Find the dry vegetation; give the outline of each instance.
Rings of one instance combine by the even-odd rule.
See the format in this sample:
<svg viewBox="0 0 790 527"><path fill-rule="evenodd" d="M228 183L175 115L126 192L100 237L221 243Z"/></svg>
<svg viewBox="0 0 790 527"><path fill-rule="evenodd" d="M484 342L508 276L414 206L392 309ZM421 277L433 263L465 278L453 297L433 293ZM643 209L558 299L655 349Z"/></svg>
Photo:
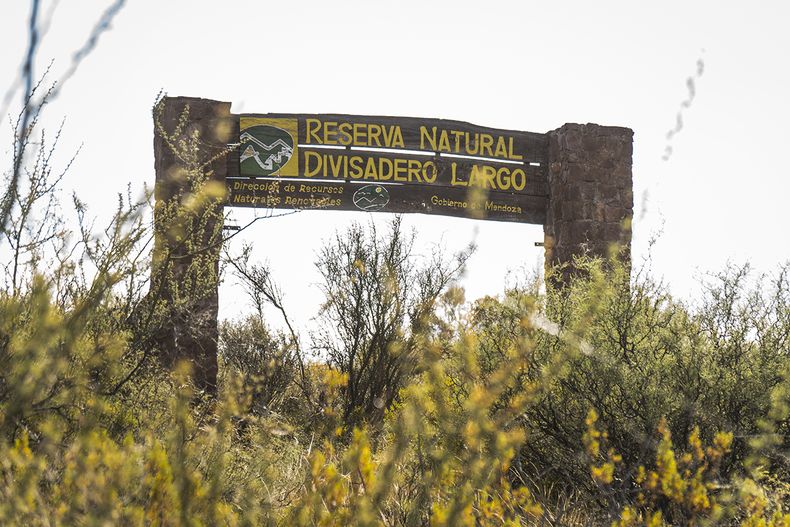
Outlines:
<svg viewBox="0 0 790 527"><path fill-rule="evenodd" d="M747 266L731 267L707 279L704 297L695 306L678 302L643 269L630 273L615 263L580 258L575 280L563 289L541 292L536 281L469 303L454 282L472 251L418 258L398 219L351 226L319 250L316 263L325 297L318 334L300 335L291 326L276 279L245 250L225 257L225 269L245 286L254 307L246 318L221 323L218 393L197 391L189 362L174 362L170 342L195 337L206 324L197 308L218 276L212 260L220 250L221 231L207 227L221 210L222 187L208 182L197 136L185 134L186 113L175 130L158 129L181 161L184 193L158 208L155 226L148 194L139 200L120 194L115 215L99 230L77 197L63 207L59 184L66 166L52 166L59 133L46 134L38 124L47 99L60 91L32 83L39 32L38 0L31 1L30 40L22 71L23 108L16 121L0 212L0 525L128 525L481 526L696 525L790 526L790 266L786 263L773 276L753 277ZM62 81L70 77L124 4L116 0L100 19ZM192 260L186 268L173 267L173 246ZM268 303L283 317L275 322L263 317ZM152 247L155 229L171 246ZM194 330L173 336L174 323Z"/></svg>
<svg viewBox="0 0 790 527"><path fill-rule="evenodd" d="M273 330L263 315L266 302L282 308L280 293L268 269L250 261L246 251L228 266L245 285L256 308L244 319L221 324L220 389L216 398L194 391L186 363L171 370L161 367L161 335L178 315L183 318L214 277L199 258L164 297L156 285L173 278L164 258L151 268L147 203L120 197L117 213L104 231L91 231L84 206L75 198L79 224L69 227L61 214L44 134L33 155L25 158L13 204L2 219L4 282L0 297L0 523L4 525L712 525L789 526L788 404L790 396L790 268L751 282L748 268L730 267L708 281L704 298L694 307L676 301L643 270L629 274L615 264L580 259L578 277L567 288L540 293L534 282L470 304L453 283L470 252L424 260L412 254L411 237L396 218L385 228L354 225L323 246L315 262L323 278L322 332L310 336ZM188 244L206 240L204 214L217 214L218 190L206 184L196 152L199 138L187 137L171 141L181 151L189 192L167 206L159 228Z"/></svg>

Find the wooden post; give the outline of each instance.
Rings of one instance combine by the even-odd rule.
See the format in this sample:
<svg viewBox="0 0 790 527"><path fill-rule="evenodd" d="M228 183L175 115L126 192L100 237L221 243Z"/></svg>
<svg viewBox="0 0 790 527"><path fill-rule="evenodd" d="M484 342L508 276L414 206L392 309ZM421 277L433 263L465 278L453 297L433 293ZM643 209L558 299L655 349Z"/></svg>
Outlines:
<svg viewBox="0 0 790 527"><path fill-rule="evenodd" d="M549 132L548 179L549 201L544 231L545 260L547 269L554 266L564 266L559 282L566 282L575 271L572 264L574 256L585 254L596 257L609 258L615 248L626 265L630 265L631 221L633 214L632 160L633 131L627 128L602 126L591 124L566 124L559 129Z"/></svg>
<svg viewBox="0 0 790 527"><path fill-rule="evenodd" d="M195 200L211 186L202 185L196 191L195 180L218 182L224 190L227 167L226 151L232 128L230 103L196 98L178 97L164 97L160 111L155 111L154 142L155 164L155 239L151 286L151 298L165 306L165 325L156 338L163 362L170 367L181 361L190 362L196 387L210 394L216 393L217 381L218 295L218 264L223 220L221 199Z"/></svg>

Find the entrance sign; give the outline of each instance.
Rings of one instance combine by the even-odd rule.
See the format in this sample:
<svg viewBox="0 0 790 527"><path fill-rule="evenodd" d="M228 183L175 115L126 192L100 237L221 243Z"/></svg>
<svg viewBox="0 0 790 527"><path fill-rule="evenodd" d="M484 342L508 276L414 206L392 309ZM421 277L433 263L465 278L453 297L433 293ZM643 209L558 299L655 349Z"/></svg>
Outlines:
<svg viewBox="0 0 790 527"><path fill-rule="evenodd" d="M616 245L623 260L629 262L633 208L632 167L633 131L627 128L586 124L566 124L545 134L485 128L458 121L326 114L232 114L231 103L188 97L166 97L156 106L154 144L156 183L154 273L180 280L197 258L209 284L203 296L191 299L187 309L180 305L172 327L163 329L158 346L170 364L187 357L194 366L196 385L214 393L217 370L219 243L215 239L224 221L222 213L194 217L194 235L203 249L197 250L161 223L168 208L163 203L182 203L189 189L181 166L184 162L171 148L180 138L198 138L197 147L210 180L228 188L225 206L244 207L436 214L479 219L543 224L546 268L560 268L553 280L564 285L574 273L574 258L581 253L607 259ZM166 288L161 292L153 279L152 292L170 299L174 294ZM514 238L506 250L519 248L519 240ZM531 246L535 240L523 239L521 243Z"/></svg>
<svg viewBox="0 0 790 527"><path fill-rule="evenodd" d="M238 155L229 159L227 183L229 206L301 209L348 210L436 214L483 219L543 224L547 205L547 135L485 128L458 121L325 114L313 115L292 114L238 115Z"/></svg>

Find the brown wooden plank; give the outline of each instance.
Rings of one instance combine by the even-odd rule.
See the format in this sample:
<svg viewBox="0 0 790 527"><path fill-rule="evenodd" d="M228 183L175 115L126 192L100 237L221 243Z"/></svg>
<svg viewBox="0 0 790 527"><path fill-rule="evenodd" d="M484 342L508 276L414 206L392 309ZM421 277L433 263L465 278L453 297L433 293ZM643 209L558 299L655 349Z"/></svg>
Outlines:
<svg viewBox="0 0 790 527"><path fill-rule="evenodd" d="M278 178L228 178L227 185L229 194L226 206L285 209L362 211L375 212L435 214L488 220L544 224L548 198L501 192L486 192L479 189L444 187L430 187L409 185L301 180Z"/></svg>
<svg viewBox="0 0 790 527"><path fill-rule="evenodd" d="M513 192L527 195L546 196L549 191L540 167L518 164L474 160L458 158L430 156L393 152L370 152L346 149L322 149L299 147L295 153L299 169L295 177L304 177L322 181L347 180L371 183L381 182L428 186L457 187L462 188L477 186L490 191ZM228 176L233 177L244 177L239 168L238 156L231 154L229 158Z"/></svg>
<svg viewBox="0 0 790 527"><path fill-rule="evenodd" d="M298 123L298 144L344 146L383 147L425 151L441 151L451 153L538 163L545 166L548 156L548 142L546 134L490 128L454 120L383 116L364 116L341 114L291 114L272 113L268 114L240 114L243 118L296 119ZM421 133L421 127L425 127L428 136L433 137L432 129L436 127L436 149ZM508 153L496 153L497 138L503 138ZM396 135L393 131L395 127L399 128L403 140L396 145L392 145ZM446 131L448 141L442 149L441 131ZM488 149L483 135L490 136L494 141ZM345 131L339 129L340 125L346 123ZM511 139L514 158L510 156ZM322 125L316 127L316 120ZM354 124L360 126L354 131Z"/></svg>

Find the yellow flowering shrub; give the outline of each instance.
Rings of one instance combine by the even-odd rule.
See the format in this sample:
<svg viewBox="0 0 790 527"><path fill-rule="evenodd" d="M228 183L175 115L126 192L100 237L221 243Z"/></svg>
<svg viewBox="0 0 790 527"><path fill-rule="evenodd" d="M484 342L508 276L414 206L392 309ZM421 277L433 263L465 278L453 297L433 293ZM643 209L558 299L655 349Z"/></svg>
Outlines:
<svg viewBox="0 0 790 527"><path fill-rule="evenodd" d="M721 524L746 526L783 527L790 525L790 513L785 512L781 499L769 499L763 486L751 478L741 479L736 476L728 481L723 478L720 469L721 462L731 451L733 434L720 432L715 434L709 446L705 446L700 438L700 430L696 426L689 436L686 450L681 453L677 452L663 418L658 427L659 442L653 467L638 466L634 475L622 463L622 458L610 449L601 465L591 464L591 477L601 486L611 485L615 469L622 478L631 478L633 485L628 505L623 506L612 526L621 527L679 525L700 526ZM591 409L586 420L587 432L583 440L591 459L601 458L601 443L606 441L606 434L597 428L598 414Z"/></svg>
<svg viewBox="0 0 790 527"><path fill-rule="evenodd" d="M422 287L414 312L405 312L373 260L353 260L347 271L365 279L374 299L382 290L397 309L396 328L384 317L387 335L356 335L350 324L346 344L365 342L378 346L376 354L339 354L335 357L399 358L364 367L404 367L391 375L370 375L360 384L356 371L305 353L295 332L287 338L270 332L263 317L223 324L218 393L197 392L188 365L161 364L158 343L176 315L189 318L190 298L213 286L217 270L204 252L179 281L166 272L147 283L152 264L142 261L149 243L141 205L124 202L102 237L81 229L83 256L30 267L10 288L0 289L0 525L307 526L591 526L731 525L775 527L790 525L790 468L787 461L790 406L788 339L790 332L790 274L785 267L771 285L747 292L741 270L725 272L697 310L681 304L655 283L630 276L628 267L579 260L579 277L562 289L543 292L533 283L469 304L446 275L416 274L415 283L388 284L399 292ZM211 223L201 214L219 208L222 186L207 184L197 136L183 138L186 116L168 139L190 167L188 192L156 210L166 220L160 233L196 252L208 249L191 228ZM147 293L167 284L169 303ZM167 255L159 252L153 265L166 268ZM212 252L220 235L215 225L209 237ZM83 229L85 208L75 201ZM380 379L394 379L397 385L377 386ZM351 402L350 388L361 390Z"/></svg>

